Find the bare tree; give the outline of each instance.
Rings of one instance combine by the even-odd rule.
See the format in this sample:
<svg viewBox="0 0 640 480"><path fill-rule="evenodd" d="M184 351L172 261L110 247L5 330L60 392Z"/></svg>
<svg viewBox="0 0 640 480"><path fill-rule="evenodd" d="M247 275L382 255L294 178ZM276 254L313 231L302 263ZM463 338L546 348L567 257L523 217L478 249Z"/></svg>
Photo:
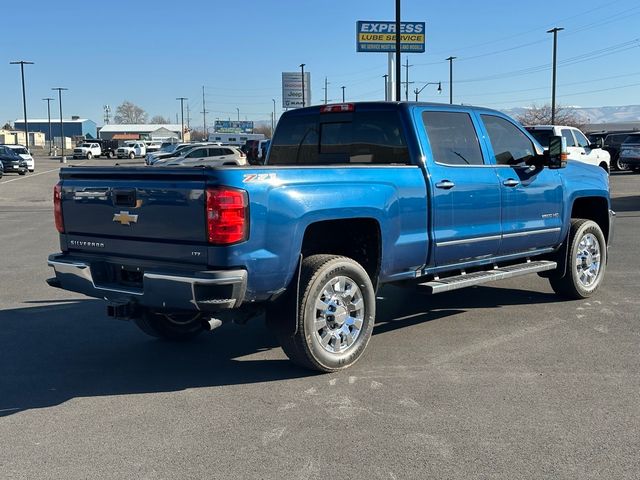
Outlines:
<svg viewBox="0 0 640 480"><path fill-rule="evenodd" d="M0 128L3 130L13 130L13 129L12 125L8 122L4 124L5 125Z"/></svg>
<svg viewBox="0 0 640 480"><path fill-rule="evenodd" d="M160 124L164 125L169 124L171 123L169 119L160 115L154 115L149 121L150 124Z"/></svg>
<svg viewBox="0 0 640 480"><path fill-rule="evenodd" d="M533 105L515 118L523 125L547 125L551 124L551 106L547 104L540 106ZM555 124L570 126L581 128L588 123L578 115L576 111L570 107L556 106L555 119Z"/></svg>
<svg viewBox="0 0 640 480"><path fill-rule="evenodd" d="M117 107L115 116L114 117L114 122L122 124L144 124L147 120L147 113L140 107L128 101L124 101L121 105Z"/></svg>
<svg viewBox="0 0 640 480"><path fill-rule="evenodd" d="M254 126L253 133L259 133L264 134L266 138L270 138L271 136L271 128L270 126L262 125L256 125L258 126Z"/></svg>
<svg viewBox="0 0 640 480"><path fill-rule="evenodd" d="M203 130L200 128L201 129L195 128L191 128L190 132L191 140L192 141L207 141L209 137L205 135Z"/></svg>

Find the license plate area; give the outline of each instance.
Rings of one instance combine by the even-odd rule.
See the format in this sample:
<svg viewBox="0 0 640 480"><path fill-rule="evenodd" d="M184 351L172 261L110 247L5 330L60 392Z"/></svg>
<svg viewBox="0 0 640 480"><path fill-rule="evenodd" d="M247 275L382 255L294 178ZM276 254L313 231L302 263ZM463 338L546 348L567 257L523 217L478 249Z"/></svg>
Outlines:
<svg viewBox="0 0 640 480"><path fill-rule="evenodd" d="M93 263L91 267L93 279L96 285L105 288L119 288L129 290L142 292L143 286L144 268L134 265L120 264L116 264L104 262Z"/></svg>

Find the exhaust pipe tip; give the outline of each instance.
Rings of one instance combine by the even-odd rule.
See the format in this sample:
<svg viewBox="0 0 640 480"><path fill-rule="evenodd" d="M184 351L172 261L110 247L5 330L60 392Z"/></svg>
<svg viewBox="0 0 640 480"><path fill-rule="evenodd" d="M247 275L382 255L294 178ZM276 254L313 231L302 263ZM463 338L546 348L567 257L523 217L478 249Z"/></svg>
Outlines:
<svg viewBox="0 0 640 480"><path fill-rule="evenodd" d="M222 325L223 324L222 320L213 317L209 319L204 321L204 326L206 330L212 331L216 329Z"/></svg>

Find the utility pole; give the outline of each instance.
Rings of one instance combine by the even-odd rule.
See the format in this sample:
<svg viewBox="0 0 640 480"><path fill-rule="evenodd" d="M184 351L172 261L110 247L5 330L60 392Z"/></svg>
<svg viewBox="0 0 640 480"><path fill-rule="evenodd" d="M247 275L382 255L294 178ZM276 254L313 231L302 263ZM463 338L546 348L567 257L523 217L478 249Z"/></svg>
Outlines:
<svg viewBox="0 0 640 480"><path fill-rule="evenodd" d="M346 88L345 86L341 86L342 92L342 101L344 104L345 100L345 88Z"/></svg>
<svg viewBox="0 0 640 480"><path fill-rule="evenodd" d="M328 82L327 77L325 77L324 88L324 104L326 105L328 102L327 96L328 92Z"/></svg>
<svg viewBox="0 0 640 480"><path fill-rule="evenodd" d="M555 27L555 28L548 30L547 33L553 33L553 57L552 61L553 65L552 70L552 94L551 117L551 124L554 125L555 123L556 97L556 82L557 60L557 33L565 29L561 27Z"/></svg>
<svg viewBox="0 0 640 480"><path fill-rule="evenodd" d="M35 62L26 61L20 60L22 61L14 61L9 64L20 65L21 73L22 87L23 105L24 123L25 137L26 147L29 151L29 146L28 123L27 118L26 95L25 91L24 68L24 64L31 65Z"/></svg>
<svg viewBox="0 0 640 480"><path fill-rule="evenodd" d="M51 90L58 90L59 104L60 119L61 143L61 154L60 163L66 163L65 151L65 147L64 126L63 121L62 98L62 92L69 89L62 87L55 87Z"/></svg>
<svg viewBox="0 0 640 480"><path fill-rule="evenodd" d="M272 124L271 135L273 139L274 129L275 131L276 113L276 100L274 99L272 99L273 105L272 120Z"/></svg>
<svg viewBox="0 0 640 480"><path fill-rule="evenodd" d="M384 80L384 93L385 91L384 100L387 101L388 101L388 74L384 74L383 76Z"/></svg>
<svg viewBox="0 0 640 480"><path fill-rule="evenodd" d="M240 119L240 112L238 107L236 107L237 113L237 120L239 123Z"/></svg>
<svg viewBox="0 0 640 480"><path fill-rule="evenodd" d="M202 97L203 109L201 113L203 114L203 133L204 137L203 140L208 140L208 136L206 119L206 115L207 111L206 112L205 93L205 86L202 86Z"/></svg>
<svg viewBox="0 0 640 480"><path fill-rule="evenodd" d="M395 84L396 88L395 95L395 101L401 101L401 84L400 86L401 69L401 0L396 0L395 5L395 52L396 56L395 69Z"/></svg>
<svg viewBox="0 0 640 480"><path fill-rule="evenodd" d="M302 88L302 103L303 109L306 105L305 104L305 87L304 68L305 64L303 63L299 65L301 69L301 76L302 84L301 82Z"/></svg>
<svg viewBox="0 0 640 480"><path fill-rule="evenodd" d="M184 100L188 100L188 98L186 97L177 97L176 99L180 101L181 111L181 139L184 143Z"/></svg>
<svg viewBox="0 0 640 480"><path fill-rule="evenodd" d="M52 129L51 120L50 105L50 101L54 100L54 98L48 97L43 99L43 100L47 102L48 121L49 133L49 156L53 155L52 154Z"/></svg>
<svg viewBox="0 0 640 480"><path fill-rule="evenodd" d="M191 131L190 130L190 107L188 103L187 105L187 130Z"/></svg>
<svg viewBox="0 0 640 480"><path fill-rule="evenodd" d="M406 59L406 63L405 68L406 66L405 85L405 100L408 101L409 83L415 83L413 82L409 82L409 67L414 65L409 65L408 60L408 56Z"/></svg>
<svg viewBox="0 0 640 480"><path fill-rule="evenodd" d="M450 72L449 73L449 79L450 99L450 104L453 104L453 60L457 58L458 57L451 56L444 60L448 60L450 64L449 67Z"/></svg>

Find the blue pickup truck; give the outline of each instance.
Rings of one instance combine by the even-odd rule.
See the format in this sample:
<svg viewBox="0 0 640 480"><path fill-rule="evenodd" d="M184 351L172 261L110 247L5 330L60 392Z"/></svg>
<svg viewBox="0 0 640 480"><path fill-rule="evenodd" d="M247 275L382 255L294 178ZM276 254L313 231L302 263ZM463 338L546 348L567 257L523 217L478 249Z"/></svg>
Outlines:
<svg viewBox="0 0 640 480"><path fill-rule="evenodd" d="M148 335L184 341L231 318L241 322L263 313L287 355L301 366L322 371L334 371L352 365L362 354L373 332L377 287L392 282L415 284L427 295L531 273L547 276L555 292L569 298L584 298L594 293L603 280L613 228L607 176L601 168L566 160L561 137L553 137L547 152L518 124L498 111L466 106L394 102L370 102L309 107L285 112L277 127L265 165L215 168L91 167L63 168L54 191L54 214L62 251L48 257L56 275L47 282L52 286L107 300L109 316L131 319Z"/></svg>

